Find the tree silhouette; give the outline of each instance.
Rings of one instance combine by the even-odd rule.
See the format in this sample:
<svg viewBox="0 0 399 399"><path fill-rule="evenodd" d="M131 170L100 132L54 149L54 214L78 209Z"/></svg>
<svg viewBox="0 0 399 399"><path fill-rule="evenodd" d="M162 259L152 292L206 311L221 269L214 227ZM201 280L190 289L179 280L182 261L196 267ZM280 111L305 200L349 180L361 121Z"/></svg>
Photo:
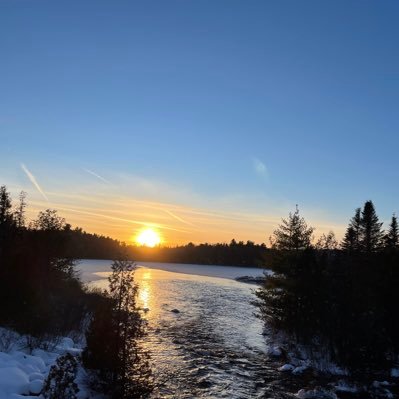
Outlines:
<svg viewBox="0 0 399 399"><path fill-rule="evenodd" d="M10 220L11 216L11 210L12 206L11 199L9 192L7 190L6 186L1 186L0 189L0 225L2 225L6 223Z"/></svg>
<svg viewBox="0 0 399 399"><path fill-rule="evenodd" d="M65 225L65 219L59 216L58 215L56 210L52 209L46 209L45 211L41 211L32 226L38 230L51 231L58 231L63 229Z"/></svg>
<svg viewBox="0 0 399 399"><path fill-rule="evenodd" d="M115 260L112 265L112 273L109 278L110 290L108 297L109 302L96 313L86 335L87 347L84 352L83 359L86 366L91 369L97 370L105 385L105 389L110 393L113 398L140 398L149 393L151 389L150 382L151 370L149 366L147 354L141 348L138 341L144 334L144 325L136 305L136 300L138 287L134 282L133 274L135 269L134 262L127 260Z"/></svg>
<svg viewBox="0 0 399 399"><path fill-rule="evenodd" d="M397 249L399 246L399 231L398 222L397 218L395 214L393 214L390 225L389 224L389 229L384 238L385 243L385 247L391 249Z"/></svg>
<svg viewBox="0 0 399 399"><path fill-rule="evenodd" d="M361 208L357 208L353 217L350 222L342 243L342 249L352 252L353 251L358 251L360 248L361 231L362 221L361 212Z"/></svg>
<svg viewBox="0 0 399 399"><path fill-rule="evenodd" d="M22 191L21 192L19 196L19 204L14 214L15 216L15 221L17 228L21 229L25 227L25 209L27 205L26 200L26 192Z"/></svg>
<svg viewBox="0 0 399 399"><path fill-rule="evenodd" d="M294 250L296 251L305 249L311 246L312 235L314 231L314 228L308 226L304 218L300 216L298 205L294 213L289 213L288 219L282 219L282 222L274 232L274 238L272 238L272 242L273 248L280 250Z"/></svg>
<svg viewBox="0 0 399 399"><path fill-rule="evenodd" d="M383 236L383 233L381 229L382 225L376 213L375 208L372 201L367 201L364 205L361 215L361 235L360 246L362 250L368 253L377 251L381 248Z"/></svg>

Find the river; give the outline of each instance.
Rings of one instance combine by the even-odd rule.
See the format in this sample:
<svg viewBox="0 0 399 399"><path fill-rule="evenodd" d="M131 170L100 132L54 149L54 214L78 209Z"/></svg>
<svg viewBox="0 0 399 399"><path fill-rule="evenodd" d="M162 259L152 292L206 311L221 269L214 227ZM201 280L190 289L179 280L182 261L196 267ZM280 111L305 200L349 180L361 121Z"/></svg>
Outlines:
<svg viewBox="0 0 399 399"><path fill-rule="evenodd" d="M148 322L148 333L144 343L151 355L151 361L154 372L165 384L155 393L153 397L172 398L292 398L298 387L276 370L279 365L267 356L267 347L265 338L262 334L262 322L255 317L256 309L253 305L255 285L235 281L234 278L246 275L261 276L265 270L256 268L145 263L139 263L135 273L135 281L139 284L138 305L147 311L142 313ZM111 262L102 260L83 260L79 266L82 280L100 288L107 288Z"/></svg>

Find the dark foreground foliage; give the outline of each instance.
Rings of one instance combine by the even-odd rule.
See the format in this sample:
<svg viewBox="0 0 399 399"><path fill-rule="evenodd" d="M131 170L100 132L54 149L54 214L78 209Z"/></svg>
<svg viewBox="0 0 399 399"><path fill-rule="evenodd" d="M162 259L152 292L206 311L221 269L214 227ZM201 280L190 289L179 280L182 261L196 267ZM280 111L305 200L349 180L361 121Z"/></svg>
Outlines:
<svg viewBox="0 0 399 399"><path fill-rule="evenodd" d="M81 232L72 233L71 226L53 210L49 209L39 213L38 218L27 226L25 220L25 195L21 193L19 205L14 208L7 188L3 185L0 189L0 302L0 326L8 327L28 336L27 343L32 349L37 346L44 345L47 341L74 331L81 331L88 318L92 316L92 322L87 333L87 347L84 353L84 364L96 373L101 387L115 398L144 398L150 390L150 370L147 356L139 349L138 340L144 335L144 325L135 304L137 289L133 279L133 263L129 261L114 261L109 293L89 292L82 286L75 271L75 260L69 256L76 238ZM79 360L68 354L59 358L56 365L50 371L43 393L46 398L75 398L78 391L75 381Z"/></svg>
<svg viewBox="0 0 399 399"><path fill-rule="evenodd" d="M289 216L274 234L275 246L278 250L278 256L275 256L272 267L276 273L267 279L264 287L257 292L260 315L268 325L288 333L294 341L308 346L310 350L326 353L331 359L355 372L365 373L381 370L387 370L395 364L399 351L399 319L397 311L399 300L399 244L396 219L394 215L388 233L382 231L372 203L367 201L363 210L357 210L355 216L351 221L341 249L337 249L337 245L332 234L325 236L315 245L311 245L310 236L313 231L299 215L298 210Z"/></svg>
<svg viewBox="0 0 399 399"><path fill-rule="evenodd" d="M4 185L0 190L0 300L2 304L0 308L0 325L11 327L21 333L30 334L38 338L48 335L61 335L72 330L78 330L87 311L91 296L85 292L80 282L76 277L74 269L75 261L71 258L61 257L64 247L68 245L68 237L64 234L65 222L55 211L49 210L40 213L37 219L27 227L25 223L25 196L21 195L19 204L15 209L12 205L10 196Z"/></svg>

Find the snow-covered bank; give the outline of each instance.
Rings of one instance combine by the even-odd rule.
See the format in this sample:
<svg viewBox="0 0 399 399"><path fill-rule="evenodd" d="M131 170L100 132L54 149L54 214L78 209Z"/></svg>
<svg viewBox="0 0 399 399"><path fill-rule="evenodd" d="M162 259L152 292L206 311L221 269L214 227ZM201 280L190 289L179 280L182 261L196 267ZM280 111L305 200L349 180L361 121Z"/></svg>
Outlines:
<svg viewBox="0 0 399 399"><path fill-rule="evenodd" d="M41 343L40 347L32 347L32 338L29 336L24 336L10 330L4 328L0 328L0 399L35 398L39 398L44 399L43 392L44 385L52 366L56 364L57 359L67 354L70 354L78 359L78 369L75 381L79 390L77 394L77 399L84 399L95 398L99 399L103 397L96 394L89 389L86 384L86 374L84 370L80 365L79 360L82 349L81 343L75 343L70 337L61 337L51 341Z"/></svg>
<svg viewBox="0 0 399 399"><path fill-rule="evenodd" d="M379 378L385 378L389 381L375 381L372 376L355 377L348 370L338 366L330 358L322 349L323 345L319 342L318 346L319 350L312 350L302 345L295 344L283 333L273 333L269 330L265 336L269 347L267 352L270 358L280 361L279 372L291 374L295 376L303 376L305 382L309 379L305 376L321 377L320 381L324 381L324 387L316 386L307 386L297 392L296 396L301 399L336 399L342 397L367 398L391 398L398 397L399 389L399 376L398 369L394 368L384 377L382 373Z"/></svg>

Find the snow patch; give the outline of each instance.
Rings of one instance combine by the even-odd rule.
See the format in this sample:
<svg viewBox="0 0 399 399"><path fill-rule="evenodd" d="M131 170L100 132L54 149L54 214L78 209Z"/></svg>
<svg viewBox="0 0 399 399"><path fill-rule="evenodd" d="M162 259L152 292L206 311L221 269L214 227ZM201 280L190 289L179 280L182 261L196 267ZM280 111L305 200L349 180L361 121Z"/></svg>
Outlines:
<svg viewBox="0 0 399 399"><path fill-rule="evenodd" d="M20 394L29 394L29 380L28 376L24 371L19 368L14 366L15 367L4 367L0 369L0 397L3 397L9 394L15 393Z"/></svg>
<svg viewBox="0 0 399 399"><path fill-rule="evenodd" d="M82 348L77 346L71 338L65 337L56 340L57 345L51 342L44 343L44 347L54 347L54 352L48 351L38 348L32 350L31 352L26 348L27 336L22 336L10 330L0 328L0 333L1 337L7 337L7 343L0 348L6 349L8 351L0 351L0 399L19 399L38 398L43 388L45 379L46 379L50 370L51 366L55 364L58 357L67 353L74 355L78 355L82 353ZM80 399L98 398L101 397L92 392L86 387L84 378L85 373L82 367L77 378L77 382L80 390L79 395Z"/></svg>
<svg viewBox="0 0 399 399"><path fill-rule="evenodd" d="M40 379L36 379L36 380L31 381L29 385L29 392L33 394L40 394L43 388L44 384L44 380Z"/></svg>

